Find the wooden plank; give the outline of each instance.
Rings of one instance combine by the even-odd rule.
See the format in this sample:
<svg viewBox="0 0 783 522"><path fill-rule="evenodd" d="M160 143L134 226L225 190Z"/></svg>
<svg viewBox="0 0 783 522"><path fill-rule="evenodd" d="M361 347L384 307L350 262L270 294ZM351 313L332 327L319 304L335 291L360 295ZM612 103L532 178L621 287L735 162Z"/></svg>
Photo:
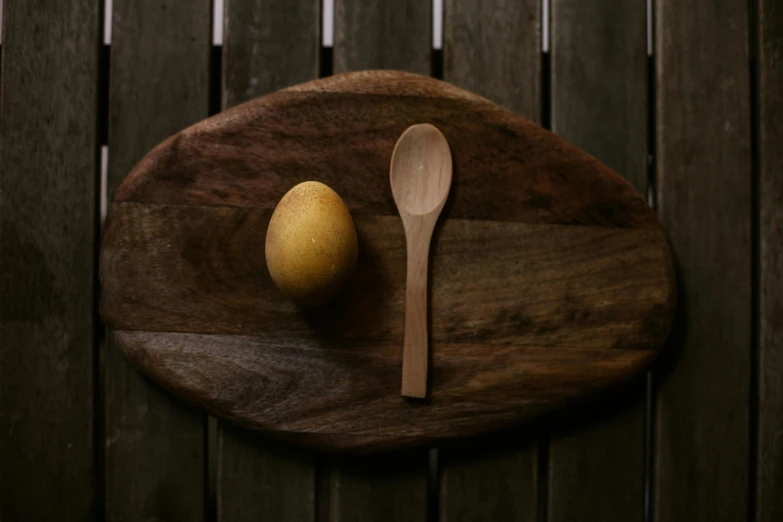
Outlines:
<svg viewBox="0 0 783 522"><path fill-rule="evenodd" d="M359 266L342 297L330 309L302 311L292 306L267 276L262 246L255 242L268 228L271 211L217 206L183 207L179 205L116 203L105 238L101 270L104 288L101 311L114 328L126 330L193 333L209 335L253 335L309 349L330 342L346 349L364 347L369 351L374 343L394 343L403 340L406 264L404 235L396 216L354 216L367 266ZM619 359L639 362L650 357L666 338L673 308L673 279L669 253L658 229L609 228L450 219L442 225L432 252L435 302L430 305L431 341L446 345L483 345L500 352L502 346L556 347L572 353L546 354L546 361L558 358L586 363L591 352L629 351ZM576 368L544 370L542 374L570 376L556 389L543 389L520 399L519 407L544 405L555 397L577 399L594 388ZM514 376L505 373L461 391L457 387L449 394L458 410L469 405L469 395L487 387L488 401L509 404L491 386L514 385ZM608 384L627 381L638 368L620 366L602 379ZM406 405L400 403L400 436L405 434ZM443 435L466 429L467 425L444 427ZM439 409L427 415L447 419L449 412ZM332 356L313 352L313 363ZM311 421L325 412L310 410ZM364 397L371 408L378 398ZM466 361L481 356L464 354ZM259 393L275 393L260 386ZM444 374L447 383L457 376ZM530 290L519 296L519 288ZM374 302L377 310L366 310ZM506 363L512 370L512 356Z"/></svg>
<svg viewBox="0 0 783 522"><path fill-rule="evenodd" d="M209 0L184 3L174 2L115 0L113 6L111 53L108 194L112 196L121 182L147 151L171 134L207 116L209 89L209 48L211 37L211 6ZM205 444L206 416L186 406L158 388L130 365L111 337L105 355L105 438L106 516L108 520L177 519L199 521L205 518Z"/></svg>
<svg viewBox="0 0 783 522"><path fill-rule="evenodd" d="M219 423L218 456L218 487L217 498L218 520L253 520L310 521L315 520L315 492L313 455L286 448L230 425Z"/></svg>
<svg viewBox="0 0 783 522"><path fill-rule="evenodd" d="M672 358L654 376L657 387L653 516L656 520L723 521L745 520L748 515L749 404L751 344L751 243L752 193L748 35L748 8L745 2L700 0L685 3L672 0L660 0L656 8L657 208L675 253L681 282L679 304L681 322L672 339Z"/></svg>
<svg viewBox="0 0 783 522"><path fill-rule="evenodd" d="M367 69L396 69L425 74L431 72L431 27L432 7L430 1L406 0L391 2L380 0L335 0L333 65L335 73ZM430 463L426 452L416 452L397 459L398 465L393 465L394 458L383 460L378 466L362 465L339 459L331 460L330 520L337 522L361 520L408 521L425 521L427 516L427 471Z"/></svg>
<svg viewBox="0 0 783 522"><path fill-rule="evenodd" d="M316 0L295 0L284 2L269 0L231 0L226 2L223 56L223 107L228 108L258 96L314 78L318 75L320 45L320 2ZM219 423L218 438L217 518L222 522L261 520L315 520L315 467L313 458L294 451L281 451L271 442Z"/></svg>
<svg viewBox="0 0 783 522"><path fill-rule="evenodd" d="M95 191L98 152L97 105L99 7L94 0L65 0L61 2L14 0L5 2L0 121L0 359L0 520L90 520L96 517L96 453L94 443L96 365L94 299L96 214Z"/></svg>
<svg viewBox="0 0 783 522"><path fill-rule="evenodd" d="M541 0L444 0L444 79L487 98L535 122L540 123L542 111L541 98Z"/></svg>
<svg viewBox="0 0 783 522"><path fill-rule="evenodd" d="M444 27L444 79L488 98L536 122L541 121L541 8L539 0L512 0L472 1L446 0ZM442 522L484 519L489 512L492 519L511 521L532 521L538 519L538 470L537 442L539 438L538 426L529 427L527 437L504 444L492 443L490 451L478 443L461 449L444 448L441 452L439 515Z"/></svg>
<svg viewBox="0 0 783 522"><path fill-rule="evenodd" d="M283 2L272 0L225 0L225 15L223 58L223 107L228 108L257 97L283 88L317 78L319 69L320 37L320 0L287 0Z"/></svg>
<svg viewBox="0 0 783 522"><path fill-rule="evenodd" d="M591 154L616 171L633 184L646 200L647 192L647 87L646 8L643 1L631 0L552 0L552 67L552 131Z"/></svg>
<svg viewBox="0 0 783 522"><path fill-rule="evenodd" d="M508 433L497 434L476 440L467 439L461 443L441 448L440 507L440 521L478 522L489 520L537 521L538 487L538 453L535 448L542 435L538 425L531 425L526 428L520 428Z"/></svg>
<svg viewBox="0 0 783 522"><path fill-rule="evenodd" d="M783 134L780 123L783 119L783 62L783 4L774 0L759 0L758 52L758 128L760 180L759 200L760 208L760 265L759 269L760 311L759 396L758 471L756 499L756 522L775 522L783 519L783 497L780 493L783 482L783 393L783 278L783 155L780 150Z"/></svg>
<svg viewBox="0 0 783 522"><path fill-rule="evenodd" d="M552 0L552 130L613 168L631 182L645 196L647 192L647 93L646 5L638 0ZM646 385L643 377L640 383L617 392L618 398L564 417L553 425L550 442L548 512L550 521L644 521ZM607 492L611 492L611 502L607 500Z"/></svg>
<svg viewBox="0 0 783 522"><path fill-rule="evenodd" d="M409 453L395 453L369 458L333 458L331 466L332 470L330 496L330 520L337 522L363 522L368 520L389 521L426 521L427 489L427 477L425 465L428 461L428 452L424 450L417 450Z"/></svg>
<svg viewBox="0 0 783 522"><path fill-rule="evenodd" d="M333 60L335 73L371 69L395 69L430 75L431 65L431 1L411 0L399 0L392 2L381 0L335 0L334 40L334 51Z"/></svg>

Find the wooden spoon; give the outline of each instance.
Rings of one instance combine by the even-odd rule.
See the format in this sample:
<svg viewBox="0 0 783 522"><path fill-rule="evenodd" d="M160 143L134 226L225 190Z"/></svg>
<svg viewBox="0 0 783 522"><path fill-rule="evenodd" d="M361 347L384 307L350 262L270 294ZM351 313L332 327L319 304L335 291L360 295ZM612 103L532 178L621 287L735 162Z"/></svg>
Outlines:
<svg viewBox="0 0 783 522"><path fill-rule="evenodd" d="M408 128L397 141L391 160L390 177L393 196L402 220L406 237L407 263L406 307L401 395L409 397L422 398L426 397L428 362L427 301L428 260L430 243L434 227L449 193L452 177L452 159L448 144L442 133L434 126L427 124L418 124Z"/></svg>

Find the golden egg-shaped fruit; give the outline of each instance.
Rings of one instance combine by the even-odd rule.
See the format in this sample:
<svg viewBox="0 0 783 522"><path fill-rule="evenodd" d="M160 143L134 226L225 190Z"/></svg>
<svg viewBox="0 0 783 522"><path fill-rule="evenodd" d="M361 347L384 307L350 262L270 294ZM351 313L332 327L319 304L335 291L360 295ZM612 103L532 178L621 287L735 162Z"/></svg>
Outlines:
<svg viewBox="0 0 783 522"><path fill-rule="evenodd" d="M329 187L319 182L309 181L297 185L284 195L274 211L267 230L265 249L266 260L270 275L280 291L296 303L309 306L323 304L337 296L352 276L357 262L358 248L356 229L348 208L339 195Z"/></svg>

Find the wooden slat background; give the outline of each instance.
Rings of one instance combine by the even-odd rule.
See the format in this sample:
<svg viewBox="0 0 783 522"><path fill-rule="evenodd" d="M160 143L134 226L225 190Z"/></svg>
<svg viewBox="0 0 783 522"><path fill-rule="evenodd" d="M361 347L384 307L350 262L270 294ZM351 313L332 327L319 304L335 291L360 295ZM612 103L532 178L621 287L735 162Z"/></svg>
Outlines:
<svg viewBox="0 0 783 522"><path fill-rule="evenodd" d="M748 517L749 460L751 440L749 415L752 338L751 245L752 204L750 63L748 9L746 3L729 0L695 0L685 3L674 0L658 0L656 14L656 117L657 209L673 248L680 281L679 320L669 355L654 376L657 390L653 513L656 521L742 521Z"/></svg>
<svg viewBox="0 0 783 522"><path fill-rule="evenodd" d="M99 488L95 441L95 338L97 319L94 312L96 227L95 182L98 171L97 93L99 28L99 6L92 0L65 0L55 3L44 0L6 0L4 7L0 115L0 520L87 520L95 515Z"/></svg>
<svg viewBox="0 0 783 522"><path fill-rule="evenodd" d="M109 74L108 141L110 149L107 178L107 190L110 197L131 169L149 149L179 129L205 118L208 114L209 92L209 47L211 39L211 6L209 0L170 4L153 0L113 0L111 57ZM205 520L206 415L194 409L186 408L132 368L110 337L104 355L105 376L103 380L105 440L105 513L107 520Z"/></svg>
<svg viewBox="0 0 783 522"><path fill-rule="evenodd" d="M111 50L101 52L103 0L4 0L0 62L0 520L411 521L608 521L751 520L767 522L783 520L783 414L783 159L780 121L783 116L783 6L776 0L654 0L654 57L647 58L647 8L645 0L550 0L548 20L543 20L544 0L444 0L443 53L432 51L433 8L430 1L334 0L334 49L321 49L322 0L224 0L223 49L210 46L214 0L113 0ZM205 415L174 400L131 368L104 332L96 314L101 128L108 128L107 192L111 194L138 159L162 138L222 108L322 75L365 68L392 68L439 75L551 128L616 169L645 194L649 189L674 251L680 278L680 314L667 356L654 371L652 396L641 379L611 399L545 422L440 448L367 458L326 457L283 447L226 425L210 434ZM547 54L541 42L546 28L551 35Z"/></svg>
<svg viewBox="0 0 783 522"><path fill-rule="evenodd" d="M770 522L783 520L783 407L783 155L780 150L783 143L783 30L783 4L776 0L758 0L757 61L757 112L758 124L757 149L759 165L759 227L760 243L758 284L760 297L759 318L760 352L758 358L759 395L758 426L759 432L757 453L758 485L756 494L757 522Z"/></svg>

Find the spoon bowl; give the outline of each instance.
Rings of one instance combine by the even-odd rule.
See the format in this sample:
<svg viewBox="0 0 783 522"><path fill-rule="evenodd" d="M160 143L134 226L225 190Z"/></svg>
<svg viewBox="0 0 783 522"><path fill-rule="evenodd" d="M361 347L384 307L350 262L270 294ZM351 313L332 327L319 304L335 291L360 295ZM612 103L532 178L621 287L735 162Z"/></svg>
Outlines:
<svg viewBox="0 0 783 522"><path fill-rule="evenodd" d="M392 191L395 202L400 211L411 215L418 216L441 210L449 193L452 177L452 161L449 146L443 134L435 127L429 124L420 124L409 127L401 136L395 147L392 157L390 173Z"/></svg>

